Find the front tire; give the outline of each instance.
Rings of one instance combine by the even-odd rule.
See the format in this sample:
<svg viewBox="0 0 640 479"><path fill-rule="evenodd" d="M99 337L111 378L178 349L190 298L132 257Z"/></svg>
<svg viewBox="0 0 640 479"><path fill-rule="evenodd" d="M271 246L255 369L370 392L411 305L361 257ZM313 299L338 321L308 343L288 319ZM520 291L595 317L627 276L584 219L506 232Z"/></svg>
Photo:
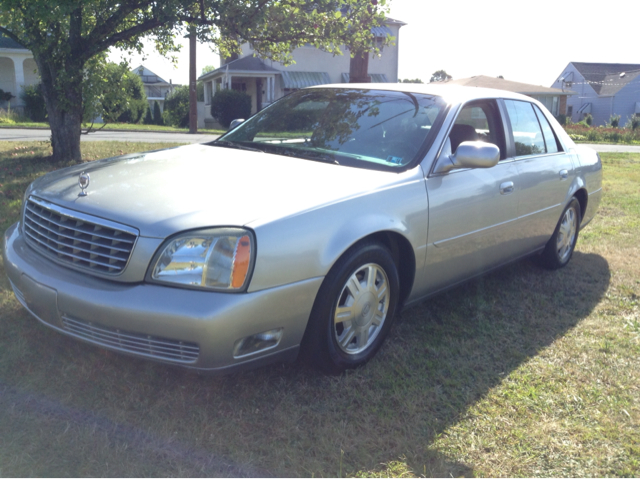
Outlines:
<svg viewBox="0 0 640 479"><path fill-rule="evenodd" d="M548 269L558 269L566 266L571 258L576 245L578 236L581 219L581 208L579 203L576 198L572 199L564 210L553 234L541 255L541 264Z"/></svg>
<svg viewBox="0 0 640 479"><path fill-rule="evenodd" d="M315 301L303 342L301 354L313 365L327 373L334 374L363 365L374 356L382 344L390 329L395 311L399 294L399 282L397 268L389 251L379 243L369 242L350 249L338 260L324 280Z"/></svg>

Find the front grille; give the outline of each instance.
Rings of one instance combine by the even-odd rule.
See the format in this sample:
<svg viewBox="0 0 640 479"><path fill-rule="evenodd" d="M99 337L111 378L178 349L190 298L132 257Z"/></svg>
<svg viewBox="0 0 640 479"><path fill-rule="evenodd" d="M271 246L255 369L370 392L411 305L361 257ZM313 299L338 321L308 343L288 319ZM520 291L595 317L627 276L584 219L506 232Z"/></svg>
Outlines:
<svg viewBox="0 0 640 479"><path fill-rule="evenodd" d="M193 363L197 360L200 349L196 343L187 342L141 334L108 327L78 320L67 316L61 316L64 329L71 334L98 344L107 347L145 357L159 359L176 363Z"/></svg>
<svg viewBox="0 0 640 479"><path fill-rule="evenodd" d="M137 231L128 227L66 209L30 196L25 207L24 220L24 232L30 245L62 262L81 268L100 273L117 274L123 271L128 261L137 238Z"/></svg>

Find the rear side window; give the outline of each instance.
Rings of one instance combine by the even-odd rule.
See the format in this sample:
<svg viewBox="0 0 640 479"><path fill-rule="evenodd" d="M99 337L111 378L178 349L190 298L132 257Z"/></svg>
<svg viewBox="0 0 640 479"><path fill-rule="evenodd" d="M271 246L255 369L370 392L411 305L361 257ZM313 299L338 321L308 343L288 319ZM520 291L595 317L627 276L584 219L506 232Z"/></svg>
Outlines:
<svg viewBox="0 0 640 479"><path fill-rule="evenodd" d="M547 119L541 111L537 106L533 105L533 107L538 117L544 137L547 153L556 153L562 151L558 144L557 139Z"/></svg>
<svg viewBox="0 0 640 479"><path fill-rule="evenodd" d="M508 100L504 100L508 113L512 128L516 152L516 156L526 156L546 153L547 151L542 130L536 114L531 103L522 101Z"/></svg>

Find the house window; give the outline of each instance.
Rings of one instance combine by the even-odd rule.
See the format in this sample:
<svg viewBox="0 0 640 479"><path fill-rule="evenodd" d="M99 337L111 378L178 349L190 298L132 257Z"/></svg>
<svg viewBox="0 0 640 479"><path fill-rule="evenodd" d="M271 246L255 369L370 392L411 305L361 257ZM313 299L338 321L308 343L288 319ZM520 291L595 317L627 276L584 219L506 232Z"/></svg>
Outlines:
<svg viewBox="0 0 640 479"><path fill-rule="evenodd" d="M568 106L567 109L567 116L571 118L573 113L573 106Z"/></svg>
<svg viewBox="0 0 640 479"><path fill-rule="evenodd" d="M247 91L246 83L234 82L232 82L231 89L236 91L245 92Z"/></svg>

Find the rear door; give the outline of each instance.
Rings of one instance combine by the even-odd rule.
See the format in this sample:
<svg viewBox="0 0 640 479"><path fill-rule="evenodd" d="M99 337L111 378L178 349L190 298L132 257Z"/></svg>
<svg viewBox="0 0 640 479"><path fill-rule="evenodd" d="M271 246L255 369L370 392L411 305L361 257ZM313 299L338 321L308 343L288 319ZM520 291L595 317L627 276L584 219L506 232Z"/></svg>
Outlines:
<svg viewBox="0 0 640 479"><path fill-rule="evenodd" d="M532 250L543 247L551 236L567 201L567 197L574 173L570 154L564 152L549 122L539 107L531 102L505 99L504 103L509 120L510 138L512 142L510 153L514 156L519 175L519 185L518 228L519 240L525 249Z"/></svg>

